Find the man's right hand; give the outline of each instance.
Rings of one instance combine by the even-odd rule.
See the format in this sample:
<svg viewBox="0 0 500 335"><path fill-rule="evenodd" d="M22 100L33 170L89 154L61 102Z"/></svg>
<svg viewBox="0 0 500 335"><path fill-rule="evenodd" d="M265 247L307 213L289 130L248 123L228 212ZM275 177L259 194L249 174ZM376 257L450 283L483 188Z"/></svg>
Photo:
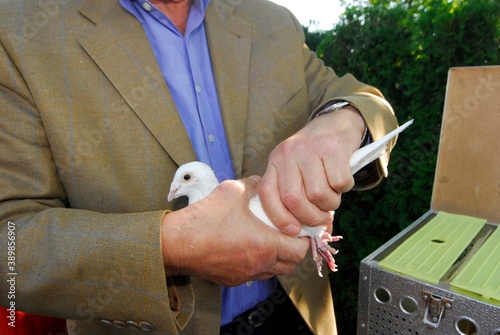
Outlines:
<svg viewBox="0 0 500 335"><path fill-rule="evenodd" d="M249 200L255 195L260 177L254 176L248 178L223 182L215 190L202 200L180 210L166 214L162 223L162 250L167 276L178 275L194 275L225 286L236 286L250 280L262 280L270 278L275 275L288 274L303 260L309 247L309 239L292 237L276 231L262 223L249 210Z"/></svg>

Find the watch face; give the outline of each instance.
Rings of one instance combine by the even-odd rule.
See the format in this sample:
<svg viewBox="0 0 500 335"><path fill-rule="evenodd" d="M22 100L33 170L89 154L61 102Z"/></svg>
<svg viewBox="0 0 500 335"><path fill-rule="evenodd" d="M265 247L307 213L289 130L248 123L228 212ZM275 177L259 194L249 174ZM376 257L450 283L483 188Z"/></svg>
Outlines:
<svg viewBox="0 0 500 335"><path fill-rule="evenodd" d="M350 103L345 101L341 101L343 102L338 102L333 104L332 107L332 109L339 109L346 106L350 105Z"/></svg>
<svg viewBox="0 0 500 335"><path fill-rule="evenodd" d="M338 110L346 106L352 105L349 102L345 101L339 101L325 107L320 111L317 113L315 117L317 117L323 114L324 114Z"/></svg>

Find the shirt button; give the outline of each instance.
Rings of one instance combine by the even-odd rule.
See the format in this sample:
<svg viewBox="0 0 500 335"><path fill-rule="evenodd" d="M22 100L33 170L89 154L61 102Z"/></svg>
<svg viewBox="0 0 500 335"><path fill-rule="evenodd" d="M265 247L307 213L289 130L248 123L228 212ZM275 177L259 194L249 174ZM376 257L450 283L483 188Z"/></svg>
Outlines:
<svg viewBox="0 0 500 335"><path fill-rule="evenodd" d="M197 86L196 84L195 89L197 93L201 93L201 88L198 84Z"/></svg>
<svg viewBox="0 0 500 335"><path fill-rule="evenodd" d="M215 140L215 139L214 135L210 134L208 137L209 140L212 144Z"/></svg>
<svg viewBox="0 0 500 335"><path fill-rule="evenodd" d="M143 3L143 8L147 11L149 12L152 8L150 4L146 2Z"/></svg>
<svg viewBox="0 0 500 335"><path fill-rule="evenodd" d="M247 283L246 281L246 286L249 287L252 285L252 281L248 281Z"/></svg>

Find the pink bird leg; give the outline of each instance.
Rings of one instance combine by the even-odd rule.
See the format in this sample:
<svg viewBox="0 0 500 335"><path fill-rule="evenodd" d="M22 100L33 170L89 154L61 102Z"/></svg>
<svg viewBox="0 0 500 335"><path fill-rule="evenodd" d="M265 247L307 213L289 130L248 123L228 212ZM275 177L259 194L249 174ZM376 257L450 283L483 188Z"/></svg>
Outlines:
<svg viewBox="0 0 500 335"><path fill-rule="evenodd" d="M339 251L329 245L328 242L336 242L343 238L340 236L331 236L328 232L324 232L321 236L310 237L310 241L312 250L312 255L315 262L318 273L320 277L324 277L321 272L322 268L322 259L324 259L331 271L336 272L337 270L337 266L333 257L333 255L337 254Z"/></svg>

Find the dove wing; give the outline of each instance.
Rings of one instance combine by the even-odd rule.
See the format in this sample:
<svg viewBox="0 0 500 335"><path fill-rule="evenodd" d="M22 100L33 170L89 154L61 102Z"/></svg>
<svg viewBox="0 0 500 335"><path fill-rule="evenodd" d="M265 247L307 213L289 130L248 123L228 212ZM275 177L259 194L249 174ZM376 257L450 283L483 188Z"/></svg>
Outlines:
<svg viewBox="0 0 500 335"><path fill-rule="evenodd" d="M280 231L271 221L268 217L263 208L259 197L260 196L256 195L255 196L251 198L249 206L251 212L259 219L267 225L272 228L278 231Z"/></svg>
<svg viewBox="0 0 500 335"><path fill-rule="evenodd" d="M274 225L268 217L263 208L261 204L259 196L255 194L255 196L251 198L249 207L252 213L263 222L268 226L274 229L274 230L281 231L278 227ZM320 226L312 227L302 225L301 230L297 236L299 237L310 236L308 237L318 236L322 234L322 233L326 231L326 226Z"/></svg>

